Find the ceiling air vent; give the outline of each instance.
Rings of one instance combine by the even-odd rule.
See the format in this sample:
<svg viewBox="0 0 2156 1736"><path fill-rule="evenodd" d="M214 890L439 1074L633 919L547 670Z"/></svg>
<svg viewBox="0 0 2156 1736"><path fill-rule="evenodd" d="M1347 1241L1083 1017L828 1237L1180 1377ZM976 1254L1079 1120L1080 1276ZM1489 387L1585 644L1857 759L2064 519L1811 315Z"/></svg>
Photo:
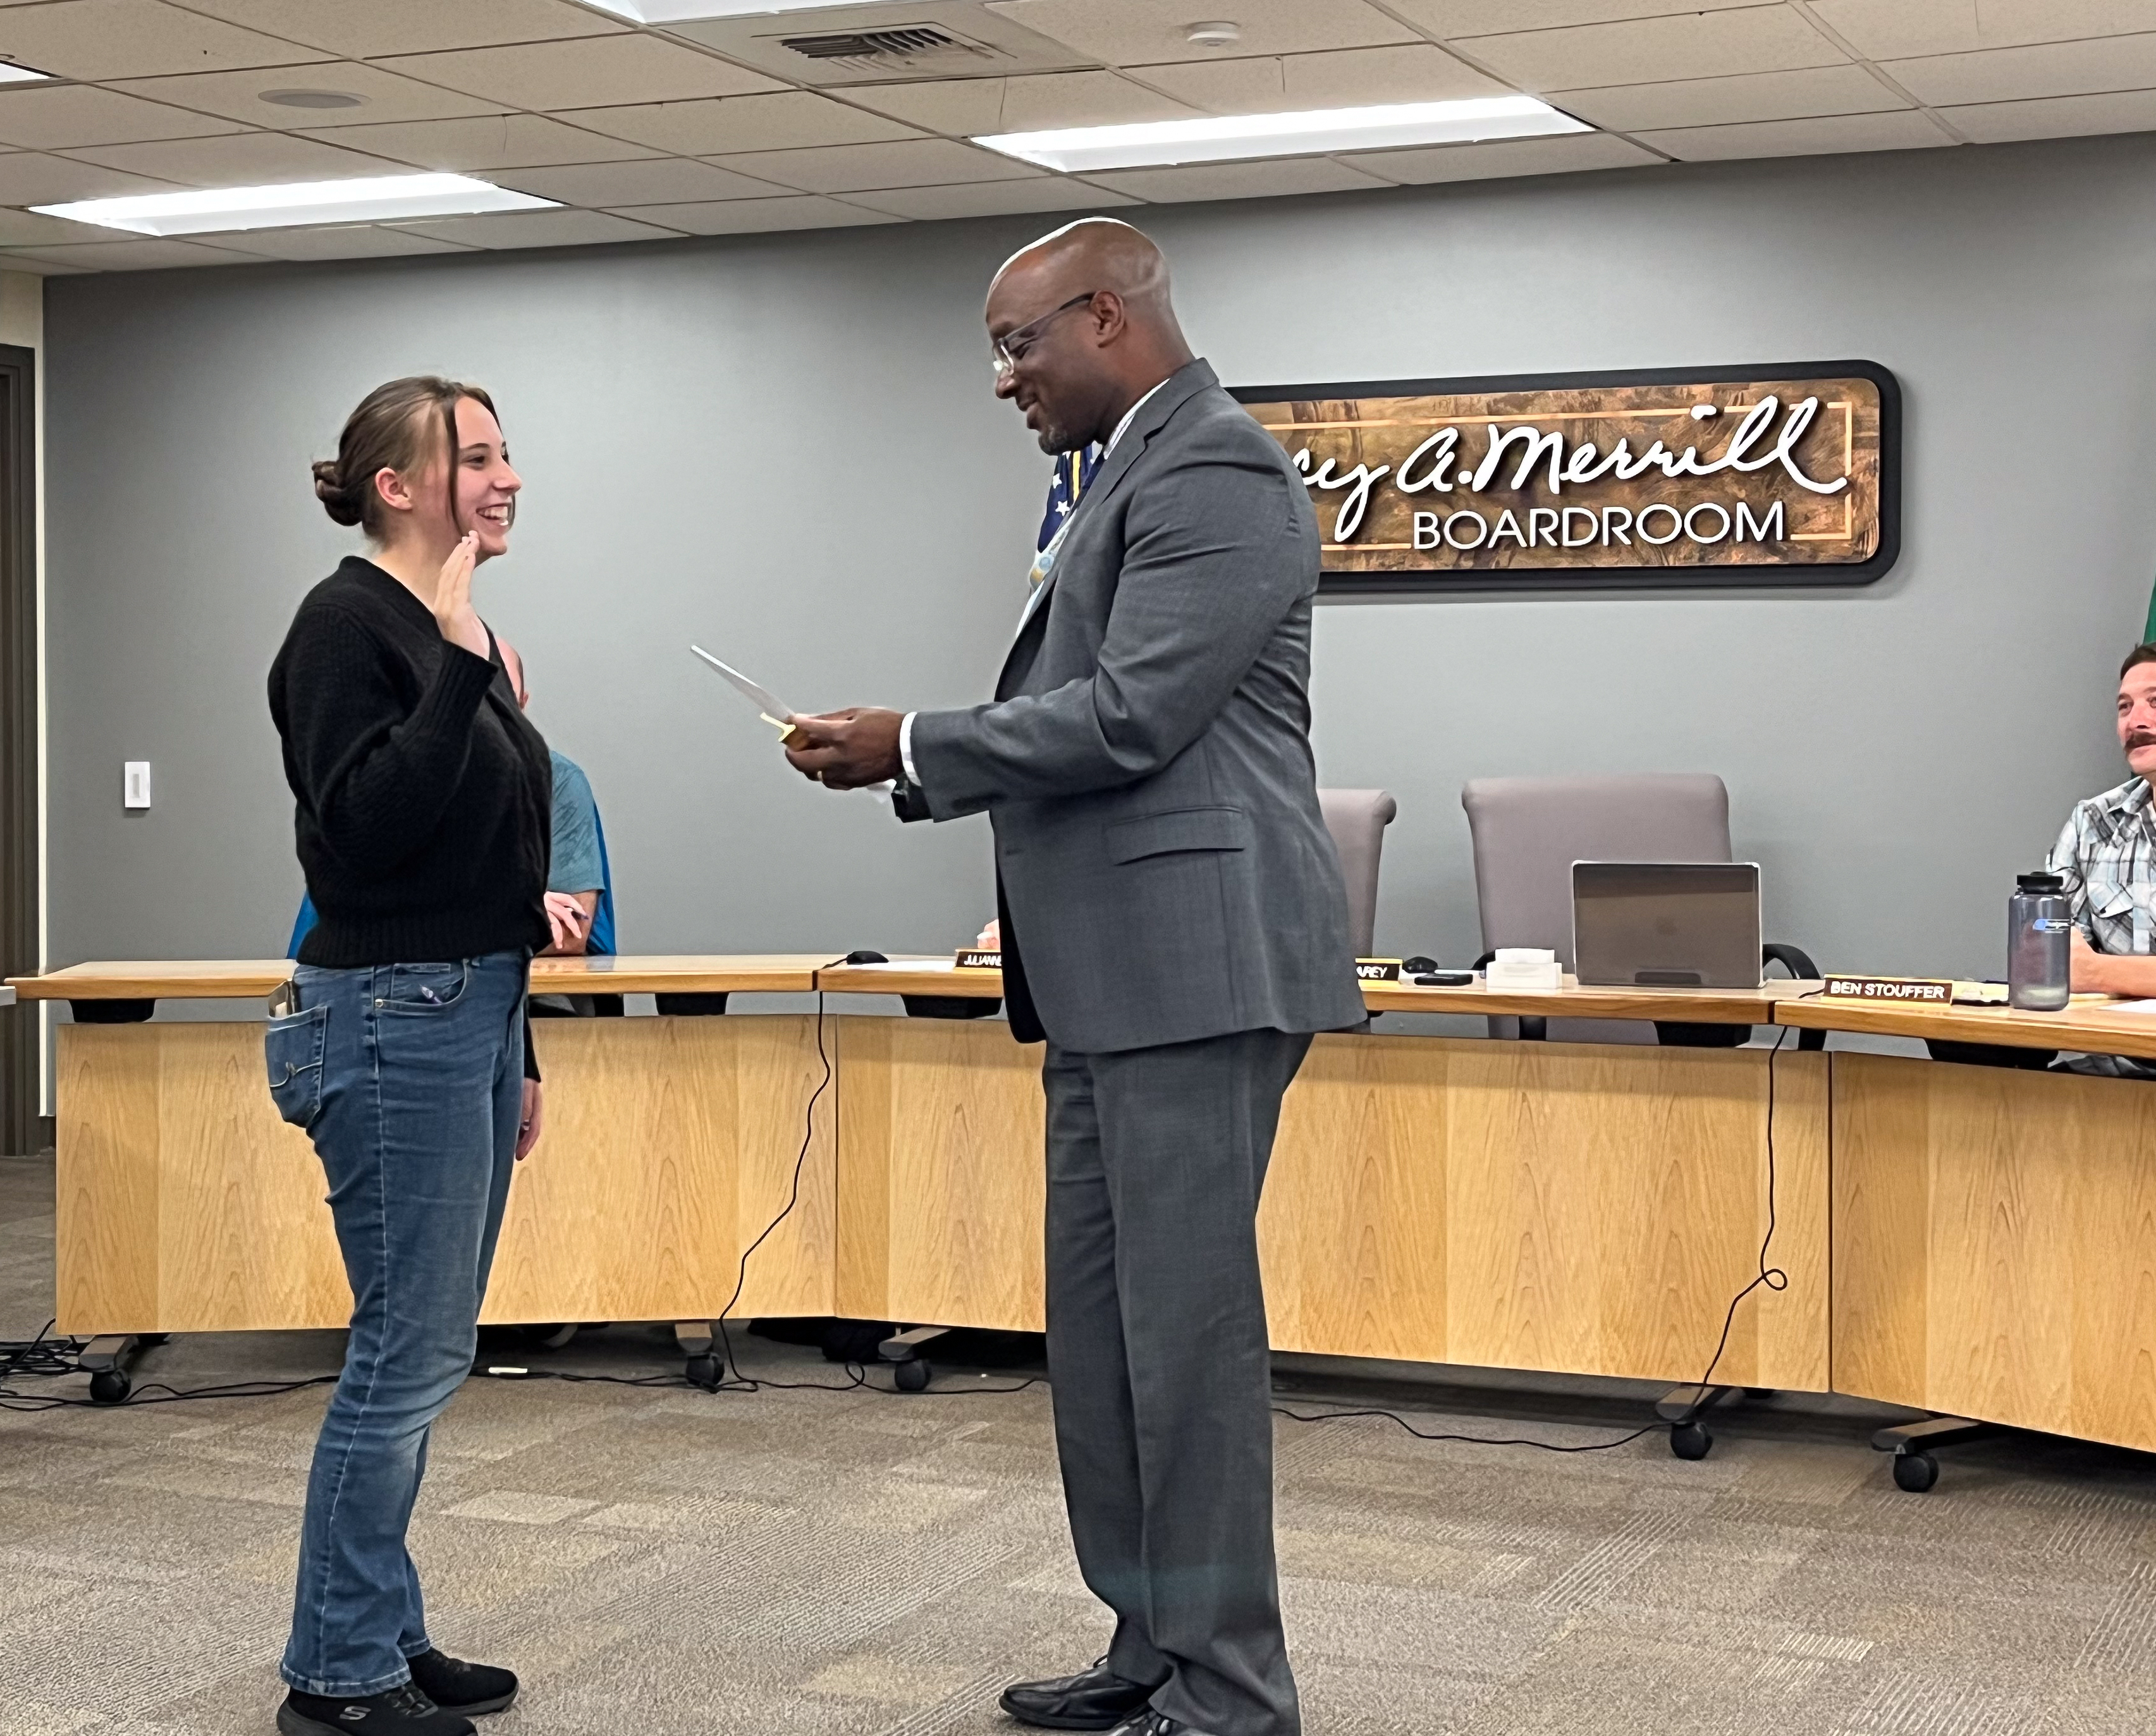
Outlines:
<svg viewBox="0 0 2156 1736"><path fill-rule="evenodd" d="M780 39L782 48L831 68L866 73L905 70L937 70L980 59L995 58L993 51L929 25L846 31Z"/></svg>

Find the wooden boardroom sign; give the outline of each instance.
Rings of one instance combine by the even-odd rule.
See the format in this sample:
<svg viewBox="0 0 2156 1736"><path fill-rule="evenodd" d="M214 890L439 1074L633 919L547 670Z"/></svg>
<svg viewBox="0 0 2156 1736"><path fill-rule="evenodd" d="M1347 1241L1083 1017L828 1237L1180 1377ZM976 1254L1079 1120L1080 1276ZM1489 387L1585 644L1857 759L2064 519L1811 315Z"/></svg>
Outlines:
<svg viewBox="0 0 2156 1736"><path fill-rule="evenodd" d="M1873 582L1892 567L1899 547L1900 393L1892 372L1869 361L1845 361L1732 367L1235 388L1234 394L1280 443L1306 480L1320 521L1327 591L1421 591L1693 586L1855 585Z"/></svg>

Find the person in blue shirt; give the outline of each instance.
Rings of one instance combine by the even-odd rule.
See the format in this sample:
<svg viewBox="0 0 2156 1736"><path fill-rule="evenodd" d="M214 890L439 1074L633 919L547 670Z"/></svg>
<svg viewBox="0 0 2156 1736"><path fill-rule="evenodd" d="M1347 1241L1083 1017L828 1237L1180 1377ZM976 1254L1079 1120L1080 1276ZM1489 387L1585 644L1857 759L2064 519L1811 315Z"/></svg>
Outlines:
<svg viewBox="0 0 2156 1736"><path fill-rule="evenodd" d="M546 898L551 912L558 913L569 926L566 936L559 931L545 954L612 954L615 952L613 911L608 865L598 810L588 778L580 767L557 749L550 749L553 772L552 850ZM521 655L507 641L501 641L503 662L521 706L528 707L530 695Z"/></svg>
<svg viewBox="0 0 2156 1736"><path fill-rule="evenodd" d="M553 938L541 956L611 954L616 952L614 913L609 866L599 814L588 778L580 767L557 750L550 748L552 769L552 850L545 901ZM521 656L507 640L496 639L519 706L528 708L529 691ZM535 996L534 1007L542 1013L589 1012L587 996ZM304 897L288 947L288 956L296 958L301 941L317 921L311 899Z"/></svg>

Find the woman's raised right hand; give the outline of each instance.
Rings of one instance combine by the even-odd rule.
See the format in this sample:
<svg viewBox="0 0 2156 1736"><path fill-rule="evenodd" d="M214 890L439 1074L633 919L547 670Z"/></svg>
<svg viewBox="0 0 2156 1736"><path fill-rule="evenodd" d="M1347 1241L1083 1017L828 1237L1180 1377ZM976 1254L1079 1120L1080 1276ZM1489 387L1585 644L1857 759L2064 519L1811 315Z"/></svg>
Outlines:
<svg viewBox="0 0 2156 1736"><path fill-rule="evenodd" d="M443 639L483 658L489 655L488 632L471 604L471 586L479 542L475 532L460 539L441 569L435 594L434 614Z"/></svg>

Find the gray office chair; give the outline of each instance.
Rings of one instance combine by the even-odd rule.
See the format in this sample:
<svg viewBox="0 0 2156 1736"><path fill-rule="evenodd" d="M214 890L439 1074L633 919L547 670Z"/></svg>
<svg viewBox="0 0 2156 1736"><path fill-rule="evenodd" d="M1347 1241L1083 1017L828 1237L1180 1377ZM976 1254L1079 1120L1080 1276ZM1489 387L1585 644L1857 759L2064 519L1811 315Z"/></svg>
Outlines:
<svg viewBox="0 0 2156 1736"><path fill-rule="evenodd" d="M1350 917L1350 937L1357 957L1369 957L1373 943L1375 912L1383 829L1397 815L1397 802L1386 790L1363 788L1320 788L1318 793L1324 824L1336 846L1346 882Z"/></svg>
<svg viewBox="0 0 2156 1736"><path fill-rule="evenodd" d="M1572 866L1575 860L1731 861L1727 793L1721 778L1710 774L1652 774L1472 779L1463 787L1462 801L1471 828L1484 948L1533 947L1554 949L1567 971L1572 969ZM1742 1040L1743 1027L1658 1027L1646 1021L1552 1020L1543 1034L1550 1040L1619 1043L1691 1042ZM1766 948L1767 958L1807 977L1815 974L1808 958L1797 948L1775 944ZM1521 1035L1517 1019L1491 1019L1491 1035L1509 1037Z"/></svg>

